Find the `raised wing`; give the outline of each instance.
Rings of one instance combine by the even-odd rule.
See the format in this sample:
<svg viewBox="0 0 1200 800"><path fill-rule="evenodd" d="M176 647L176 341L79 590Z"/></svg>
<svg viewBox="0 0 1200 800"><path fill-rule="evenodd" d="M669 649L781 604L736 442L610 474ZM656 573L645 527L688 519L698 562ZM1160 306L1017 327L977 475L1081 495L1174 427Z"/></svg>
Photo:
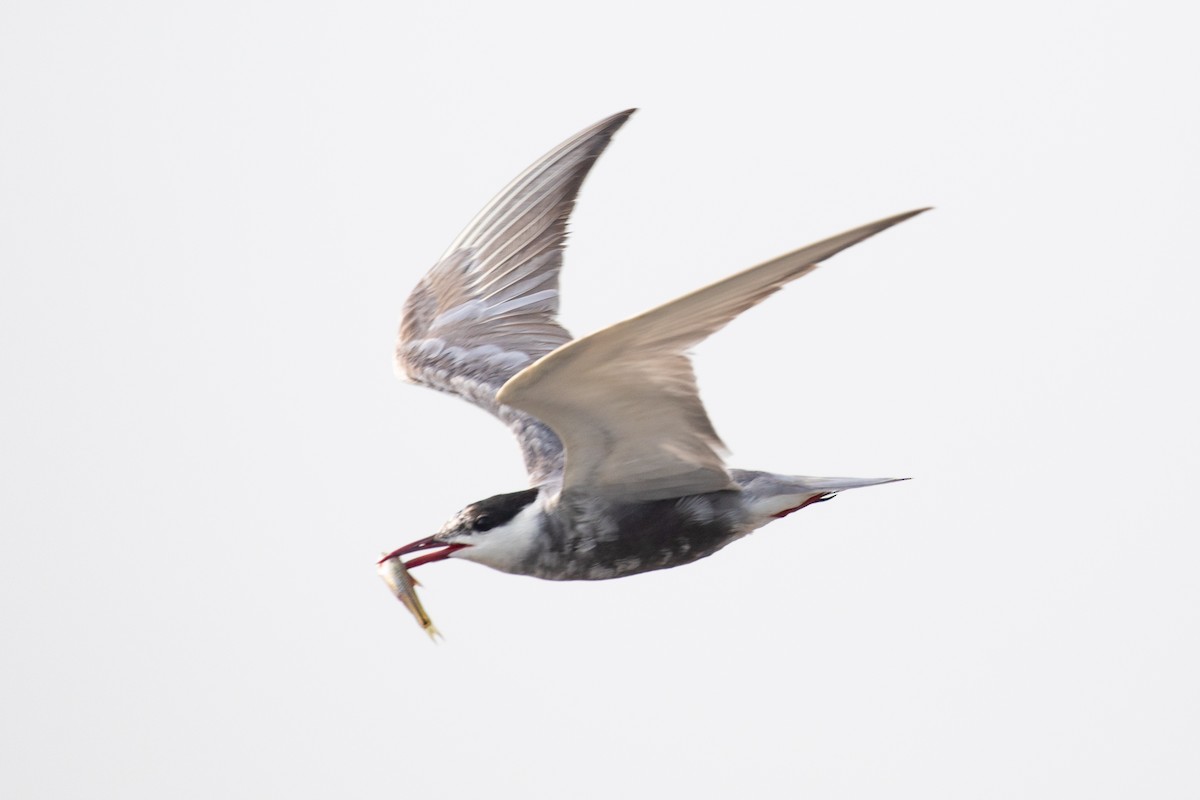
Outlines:
<svg viewBox="0 0 1200 800"><path fill-rule="evenodd" d="M562 488L633 500L652 500L736 488L722 462L723 446L702 406L687 350L789 282L815 269L819 261L927 209L921 209L871 223L751 268L678 299L559 348L515 375L499 390L498 401L543 420L566 444L566 465Z"/></svg>
<svg viewBox="0 0 1200 800"><path fill-rule="evenodd" d="M533 486L543 483L562 473L562 446L557 436L537 419L497 403L496 392L515 373L572 338L557 322L560 271L569 217L580 185L613 135L634 111L630 109L607 118L575 135L533 164L502 191L471 222L407 298L394 358L398 372L413 382L459 396L491 412L511 427L518 438Z"/></svg>

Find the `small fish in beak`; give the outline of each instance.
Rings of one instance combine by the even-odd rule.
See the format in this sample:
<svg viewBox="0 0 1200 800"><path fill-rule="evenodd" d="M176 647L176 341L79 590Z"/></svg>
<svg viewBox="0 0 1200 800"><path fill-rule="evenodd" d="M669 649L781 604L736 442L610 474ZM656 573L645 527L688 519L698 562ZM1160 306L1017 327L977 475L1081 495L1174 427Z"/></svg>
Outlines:
<svg viewBox="0 0 1200 800"><path fill-rule="evenodd" d="M412 614L424 630L436 641L441 635L434 626L429 616L422 606L415 589L418 583L411 575L400 556L384 556L377 566L378 573L396 597Z"/></svg>

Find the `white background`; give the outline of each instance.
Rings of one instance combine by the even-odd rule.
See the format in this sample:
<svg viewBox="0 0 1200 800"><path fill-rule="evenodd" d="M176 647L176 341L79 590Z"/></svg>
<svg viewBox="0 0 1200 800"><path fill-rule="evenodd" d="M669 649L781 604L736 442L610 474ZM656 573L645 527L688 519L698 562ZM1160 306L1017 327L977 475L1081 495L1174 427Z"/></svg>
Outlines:
<svg viewBox="0 0 1200 800"><path fill-rule="evenodd" d="M1200 123L1195 25L1179 2L755 3L670 8L649 2L8 3L0 11L0 357L5 389L0 397L0 794L10 798L415 797L1193 798L1200 794L1200 619L1196 362ZM910 482L843 494L686 568L598 584L546 584L455 561L422 570L425 603L448 640L433 647L373 573L376 554L430 533L466 502L525 486L518 453L505 428L463 403L395 381L389 355L404 295L481 205L532 160L581 127L627 106L641 106L582 189L564 275L564 323L584 334L765 258L885 215L928 204L938 209L855 248L728 327L696 354L704 396L736 466L821 475L909 475Z"/></svg>

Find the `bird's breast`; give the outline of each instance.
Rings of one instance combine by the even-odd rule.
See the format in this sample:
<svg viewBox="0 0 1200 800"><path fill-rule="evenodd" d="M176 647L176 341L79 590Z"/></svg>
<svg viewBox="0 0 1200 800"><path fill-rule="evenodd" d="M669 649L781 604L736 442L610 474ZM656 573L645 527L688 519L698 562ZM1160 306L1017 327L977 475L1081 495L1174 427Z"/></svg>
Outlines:
<svg viewBox="0 0 1200 800"><path fill-rule="evenodd" d="M526 565L529 574L552 580L603 580L682 565L710 555L741 536L746 531L738 492L723 491L700 495L636 503L594 498L562 498L553 512L547 515L546 534L541 545Z"/></svg>

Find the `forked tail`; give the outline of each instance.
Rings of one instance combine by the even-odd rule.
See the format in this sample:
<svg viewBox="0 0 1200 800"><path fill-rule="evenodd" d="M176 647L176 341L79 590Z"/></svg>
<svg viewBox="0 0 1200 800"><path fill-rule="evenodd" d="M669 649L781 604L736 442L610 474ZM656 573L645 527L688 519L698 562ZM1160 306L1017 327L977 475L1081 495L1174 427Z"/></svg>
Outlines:
<svg viewBox="0 0 1200 800"><path fill-rule="evenodd" d="M759 524L763 524L773 518L781 518L814 503L830 499L833 495L844 490L907 480L907 478L860 478L793 476L742 470L731 470L732 476L743 492L746 500L745 506L753 516L762 520Z"/></svg>

